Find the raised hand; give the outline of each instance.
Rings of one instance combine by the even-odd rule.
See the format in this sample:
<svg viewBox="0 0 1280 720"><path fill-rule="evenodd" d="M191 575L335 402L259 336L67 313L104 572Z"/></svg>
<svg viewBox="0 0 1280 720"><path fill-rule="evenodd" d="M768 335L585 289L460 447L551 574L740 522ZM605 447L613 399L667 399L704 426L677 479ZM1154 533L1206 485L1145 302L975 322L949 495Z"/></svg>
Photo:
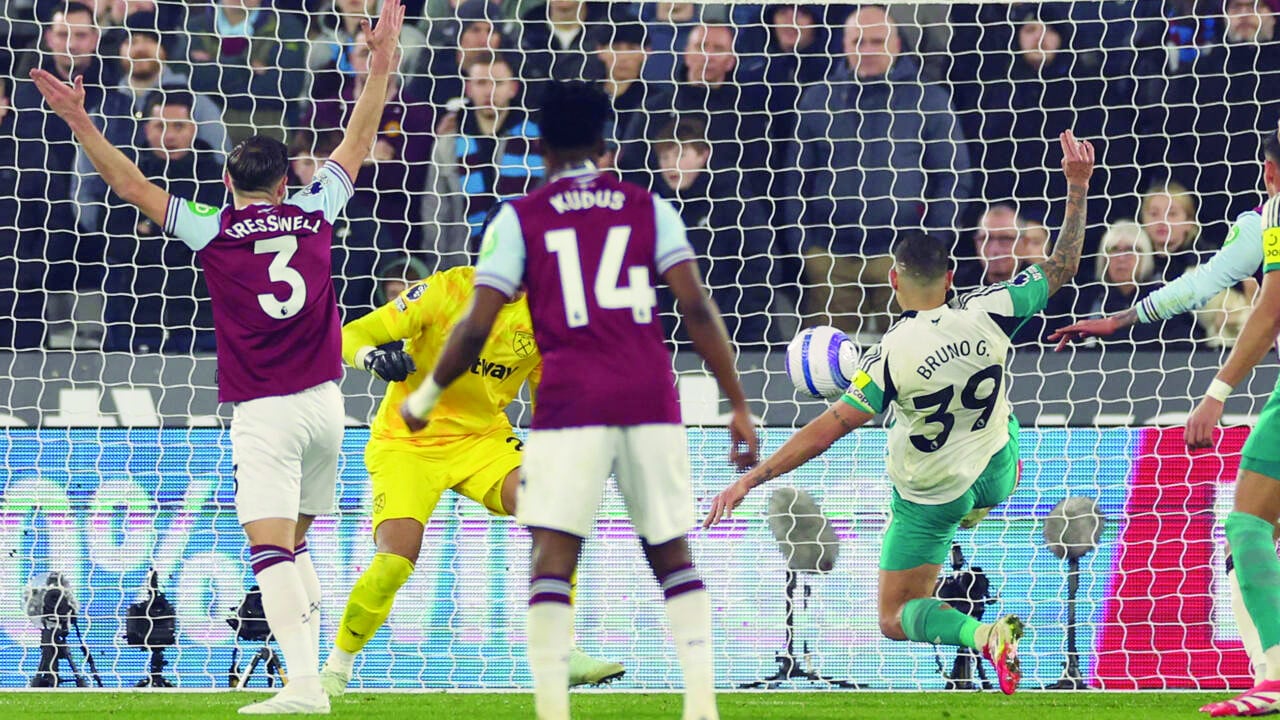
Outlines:
<svg viewBox="0 0 1280 720"><path fill-rule="evenodd" d="M88 114L84 107L85 93L82 76L76 76L73 86L69 86L52 74L42 69L31 69L30 76L50 107L58 115L71 125L72 119L87 118Z"/></svg>
<svg viewBox="0 0 1280 720"><path fill-rule="evenodd" d="M1095 162L1095 150L1089 141L1077 141L1072 131L1068 130L1060 134L1060 140L1063 152L1062 168L1069 184L1074 185L1087 186L1093 171Z"/></svg>
<svg viewBox="0 0 1280 720"><path fill-rule="evenodd" d="M400 0L384 0L376 26L370 27L368 20L362 20L361 24L370 54L370 72L385 71L389 72L399 52L399 39L405 14L405 8ZM376 61L377 67L373 66Z"/></svg>

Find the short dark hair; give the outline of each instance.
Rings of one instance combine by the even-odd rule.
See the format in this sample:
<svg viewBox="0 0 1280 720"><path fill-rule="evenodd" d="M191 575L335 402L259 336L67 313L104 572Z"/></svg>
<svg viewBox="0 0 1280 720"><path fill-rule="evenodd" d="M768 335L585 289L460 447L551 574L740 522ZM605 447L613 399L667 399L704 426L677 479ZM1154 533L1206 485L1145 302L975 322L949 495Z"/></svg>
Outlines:
<svg viewBox="0 0 1280 720"><path fill-rule="evenodd" d="M576 81L552 81L546 86L536 118L543 145L552 150L563 152L596 149L603 143L605 127L612 115L611 101L604 91L593 82Z"/></svg>
<svg viewBox="0 0 1280 720"><path fill-rule="evenodd" d="M150 120L158 106L176 106L187 107L189 115L193 115L193 111L195 104L195 97L190 91L180 88L161 88L149 92L146 96L144 102L143 121Z"/></svg>
<svg viewBox="0 0 1280 720"><path fill-rule="evenodd" d="M261 192L274 190L276 186L287 174L289 167L289 154L287 146L278 140L261 135L254 135L239 143L228 156L226 168L234 190L241 192Z"/></svg>
<svg viewBox="0 0 1280 720"><path fill-rule="evenodd" d="M485 50L476 53L465 67L460 69L465 77L469 77L472 68L476 65L492 65L500 63L505 64L511 70L512 80L521 81L520 73L522 68L519 54L513 52Z"/></svg>
<svg viewBox="0 0 1280 720"><path fill-rule="evenodd" d="M951 259L948 245L942 240L917 230L899 231L892 248L892 253L899 272L921 282L932 282L944 276L951 268Z"/></svg>
<svg viewBox="0 0 1280 720"><path fill-rule="evenodd" d="M159 43L161 39L157 17L153 12L140 12L127 16L124 25L130 39L136 36L147 36Z"/></svg>
<svg viewBox="0 0 1280 720"><path fill-rule="evenodd" d="M613 24L602 24L591 34L597 49L618 44L626 44L644 47L648 44L646 40L646 28L641 23L632 21Z"/></svg>
<svg viewBox="0 0 1280 720"><path fill-rule="evenodd" d="M1263 137L1262 148L1264 159L1269 160L1280 165L1280 131L1273 128L1265 132Z"/></svg>
<svg viewBox="0 0 1280 720"><path fill-rule="evenodd" d="M94 16L94 10L86 4L79 2L73 0L58 8L54 11L55 16L59 11L65 16L75 13L83 12L89 14L92 19Z"/></svg>
<svg viewBox="0 0 1280 720"><path fill-rule="evenodd" d="M687 116L674 117L661 127L655 139L655 146L659 148L669 144L690 144L699 146L704 150L710 151L710 145L707 139L707 122L703 117Z"/></svg>

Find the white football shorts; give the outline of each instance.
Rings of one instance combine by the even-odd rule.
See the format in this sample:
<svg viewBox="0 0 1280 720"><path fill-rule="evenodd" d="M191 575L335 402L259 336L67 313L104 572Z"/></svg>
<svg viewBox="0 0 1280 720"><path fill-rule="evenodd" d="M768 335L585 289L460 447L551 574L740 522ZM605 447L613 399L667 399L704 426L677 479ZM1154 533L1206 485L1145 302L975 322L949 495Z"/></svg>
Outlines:
<svg viewBox="0 0 1280 720"><path fill-rule="evenodd" d="M234 407L230 431L235 481L235 504L240 525L267 518L285 518L296 520L299 515L321 515L333 512L338 460L344 431L345 409L340 389L335 382L327 382L291 395L261 398L237 403Z"/></svg>
<svg viewBox="0 0 1280 720"><path fill-rule="evenodd" d="M638 536L654 546L685 536L695 520L686 432L682 425L654 424L626 427L598 426L531 431L524 447L517 507L517 520L525 526L557 530L585 538L590 536L609 474L616 473L616 482Z"/></svg>

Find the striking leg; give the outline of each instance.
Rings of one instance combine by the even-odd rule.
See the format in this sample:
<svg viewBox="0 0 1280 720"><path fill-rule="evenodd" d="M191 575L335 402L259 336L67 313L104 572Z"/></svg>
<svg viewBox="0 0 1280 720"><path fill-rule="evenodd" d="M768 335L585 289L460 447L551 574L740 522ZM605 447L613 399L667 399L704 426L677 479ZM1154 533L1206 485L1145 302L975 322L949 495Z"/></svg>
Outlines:
<svg viewBox="0 0 1280 720"><path fill-rule="evenodd" d="M645 555L664 593L667 616L684 679L684 720L717 720L718 713L714 689L715 675L711 627L711 609L709 597L693 563L686 538L681 537L656 546L642 543Z"/></svg>

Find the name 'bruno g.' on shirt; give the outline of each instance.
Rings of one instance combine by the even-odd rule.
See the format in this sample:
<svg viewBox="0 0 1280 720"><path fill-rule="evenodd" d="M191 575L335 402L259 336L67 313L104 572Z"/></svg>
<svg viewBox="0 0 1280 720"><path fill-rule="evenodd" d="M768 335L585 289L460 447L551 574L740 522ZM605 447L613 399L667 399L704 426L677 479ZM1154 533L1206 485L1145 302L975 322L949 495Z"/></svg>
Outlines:
<svg viewBox="0 0 1280 720"><path fill-rule="evenodd" d="M1049 297L1047 280L1039 266L1032 266L1011 280L961 295L953 303L928 310L905 312L864 356L844 401L868 413L888 412L888 475L901 496L909 501L929 505L945 504L963 495L984 470L992 457L1009 441L1010 408L1004 367L1011 349L1010 338L1027 319L1043 310Z"/></svg>

